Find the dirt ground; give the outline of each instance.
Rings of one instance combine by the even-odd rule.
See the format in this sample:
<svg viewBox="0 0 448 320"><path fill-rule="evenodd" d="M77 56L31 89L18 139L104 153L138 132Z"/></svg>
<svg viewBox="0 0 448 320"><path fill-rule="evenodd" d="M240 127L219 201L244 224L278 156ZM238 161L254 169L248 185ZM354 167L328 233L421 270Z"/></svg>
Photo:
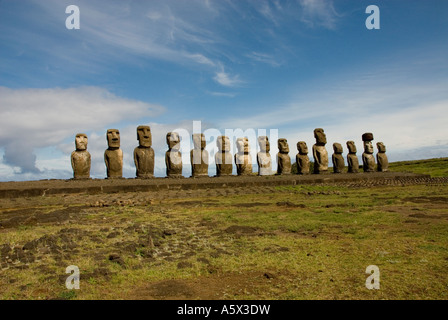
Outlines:
<svg viewBox="0 0 448 320"><path fill-rule="evenodd" d="M169 264L172 272L181 274L175 279L165 279L136 284L120 293L113 293L114 298L133 299L224 299L242 296L252 296L263 299L286 293L289 289L284 283L291 283L298 274L275 268L233 271L225 271L214 263L214 259L238 255L238 239L291 235L290 231L276 230L271 233L260 228L236 223L222 227L212 220L192 217L177 212L190 211L196 208L218 208L224 205L219 199L230 199L235 196L260 195L256 200L238 201L229 205L237 209L257 210L264 207L272 206L285 211L308 207L305 203L292 200L277 201L274 194L289 194L288 188L280 189L274 186L247 186L238 188L219 188L192 190L169 190L153 192L122 192L106 194L84 194L72 193L54 196L3 198L0 202L0 235L5 235L6 240L0 243L0 272L8 276L4 278L12 288L19 284L20 292L9 296L16 299L31 298L59 299L67 297L41 287L35 288L17 275L28 270L39 274L39 279L52 283L63 283L68 275L62 272L66 266L73 264L74 257L88 261L88 271L83 273L81 277L93 283L108 281L123 270L127 272L138 272L148 268L155 268ZM385 186L429 185L446 184L446 178L420 178L392 180L373 180L333 183L334 189L327 191L308 191L307 197L314 194L339 195L338 186L357 188ZM446 216L415 211L398 206L390 206L388 210L406 215L408 224L430 219L446 219ZM418 205L429 205L436 209L447 209L447 197L411 196L403 200ZM275 254L288 254L291 248L277 244L266 244L260 251ZM319 232L294 233L294 237L316 238L323 235ZM181 278L183 270L202 270L194 277ZM333 205L329 204L324 207L329 210ZM142 217L135 219L141 211ZM37 230L32 233L25 233L30 230Z"/></svg>

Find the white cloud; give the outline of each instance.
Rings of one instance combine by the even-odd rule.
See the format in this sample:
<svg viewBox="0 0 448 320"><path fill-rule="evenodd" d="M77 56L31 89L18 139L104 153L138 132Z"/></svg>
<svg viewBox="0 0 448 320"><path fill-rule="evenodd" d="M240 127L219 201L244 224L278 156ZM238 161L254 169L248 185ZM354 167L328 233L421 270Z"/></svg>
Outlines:
<svg viewBox="0 0 448 320"><path fill-rule="evenodd" d="M235 87L240 85L244 83L245 82L240 79L239 75L233 75L233 76L226 72L225 72L223 64L219 64L219 69L216 73L214 78L213 79L218 83L224 86L231 87Z"/></svg>
<svg viewBox="0 0 448 320"><path fill-rule="evenodd" d="M252 52L248 54L245 55L249 58L257 62L268 64L274 67L277 67L281 65L281 63L275 59L275 57L269 54L262 53L258 52Z"/></svg>
<svg viewBox="0 0 448 320"><path fill-rule="evenodd" d="M302 7L302 11L300 16L300 20L304 23L311 27L324 27L328 29L335 29L339 16L334 7L332 0L299 0L299 2Z"/></svg>
<svg viewBox="0 0 448 320"><path fill-rule="evenodd" d="M63 89L58 88L52 89L11 89L0 86L0 147L4 148L3 160L5 164L18 167L23 172L38 172L36 165L35 149L58 145L63 141L79 132L88 132L105 129L105 126L110 126L121 122L157 116L164 111L163 107L129 99L121 98L104 89L96 87L87 87Z"/></svg>

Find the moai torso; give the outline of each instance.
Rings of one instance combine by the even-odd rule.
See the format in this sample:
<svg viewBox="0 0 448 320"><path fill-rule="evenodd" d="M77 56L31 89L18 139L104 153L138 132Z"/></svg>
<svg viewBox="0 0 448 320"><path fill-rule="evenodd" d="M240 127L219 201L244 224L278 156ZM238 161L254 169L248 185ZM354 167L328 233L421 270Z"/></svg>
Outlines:
<svg viewBox="0 0 448 320"><path fill-rule="evenodd" d="M105 151L104 156L107 172L107 178L111 179L116 178L122 178L123 158L123 153L120 147L120 135L118 129L108 129L107 132L108 149Z"/></svg>
<svg viewBox="0 0 448 320"><path fill-rule="evenodd" d="M362 139L364 144L364 151L362 155L363 165L363 171L366 172L374 172L375 170L375 161L373 153L373 145L372 147L373 134L369 133L366 133L362 135Z"/></svg>
<svg viewBox="0 0 448 320"><path fill-rule="evenodd" d="M75 143L76 150L71 153L71 164L73 169L74 175L74 179L90 179L91 158L91 154L87 151L87 146L88 140L87 135L82 133L76 134Z"/></svg>
<svg viewBox="0 0 448 320"><path fill-rule="evenodd" d="M358 158L356 154L357 150L354 141L347 141L348 155L347 154L348 173L358 173L359 171L359 162Z"/></svg>
<svg viewBox="0 0 448 320"><path fill-rule="evenodd" d="M378 150L377 157L377 170L380 172L387 172L388 170L389 163L388 162L388 158L385 152L386 152L386 148L384 144L382 142L378 142L377 145Z"/></svg>
<svg viewBox="0 0 448 320"><path fill-rule="evenodd" d="M314 144L312 150L313 150L314 166L314 174L328 173L328 153L325 147L326 141L326 137L322 128L318 128L314 130L314 135L316 139L316 144Z"/></svg>
<svg viewBox="0 0 448 320"><path fill-rule="evenodd" d="M297 144L297 150L300 152L296 154L297 173L300 174L309 174L310 172L310 163L308 155L308 149L306 143L303 141L299 141Z"/></svg>
<svg viewBox="0 0 448 320"><path fill-rule="evenodd" d="M178 178L182 177L182 156L180 150L179 152L180 146L180 139L179 135L175 132L171 132L167 134L167 142L169 149L165 155L166 171L167 177L172 178Z"/></svg>
<svg viewBox="0 0 448 320"><path fill-rule="evenodd" d="M249 143L247 138L239 138L237 140L238 152L235 156L235 162L237 169L237 174L240 175L250 175L252 172L252 159L250 153Z"/></svg>
<svg viewBox="0 0 448 320"><path fill-rule="evenodd" d="M287 175L291 174L291 160L289 156L289 147L286 139L278 139L278 147L279 151L277 154L277 174L280 175Z"/></svg>
<svg viewBox="0 0 448 320"><path fill-rule="evenodd" d="M345 167L345 164L344 159L342 155L343 150L341 145L339 143L335 143L333 144L334 152L332 156L333 170L334 173L342 173Z"/></svg>
<svg viewBox="0 0 448 320"><path fill-rule="evenodd" d="M258 175L272 175L272 167L270 151L270 144L267 136L261 136L258 138L258 142L260 147L260 152L257 153Z"/></svg>
<svg viewBox="0 0 448 320"><path fill-rule="evenodd" d="M145 179L154 177L155 156L153 148L151 147L152 143L152 137L151 132L149 126L138 126L137 129L137 138L139 142L139 146L134 149L134 163L136 167L136 177Z"/></svg>
<svg viewBox="0 0 448 320"><path fill-rule="evenodd" d="M208 175L209 155L207 150L205 150L206 144L205 136L202 134L193 134L194 149L190 150L190 159L192 170L192 177L207 177Z"/></svg>
<svg viewBox="0 0 448 320"><path fill-rule="evenodd" d="M123 153L121 149L109 150L108 148L105 152L104 156L107 170L107 178L122 178L123 158Z"/></svg>
<svg viewBox="0 0 448 320"><path fill-rule="evenodd" d="M136 178L150 178L154 177L154 171L155 161L154 163L155 156L154 151L152 147L146 148L136 147L134 150L134 158L136 169Z"/></svg>
<svg viewBox="0 0 448 320"><path fill-rule="evenodd" d="M232 175L233 165L233 158L230 152L230 141L228 137L224 136L219 136L217 139L218 152L215 154L216 174L218 176L227 176Z"/></svg>

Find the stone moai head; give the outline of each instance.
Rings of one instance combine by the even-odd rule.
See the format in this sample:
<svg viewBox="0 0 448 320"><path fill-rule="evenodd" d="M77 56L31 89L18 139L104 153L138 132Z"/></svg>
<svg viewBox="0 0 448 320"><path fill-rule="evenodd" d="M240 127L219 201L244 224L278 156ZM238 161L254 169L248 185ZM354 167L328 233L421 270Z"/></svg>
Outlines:
<svg viewBox="0 0 448 320"><path fill-rule="evenodd" d="M151 147L152 145L152 136L151 131L149 126L138 126L137 129L137 138L139 142L139 146L142 147Z"/></svg>
<svg viewBox="0 0 448 320"><path fill-rule="evenodd" d="M342 154L343 152L343 148L341 144L339 143L334 143L333 145L333 149L335 154Z"/></svg>
<svg viewBox="0 0 448 320"><path fill-rule="evenodd" d="M379 153L385 153L386 151L386 147L383 142L378 142L377 144L377 148Z"/></svg>
<svg viewBox="0 0 448 320"><path fill-rule="evenodd" d="M357 151L356 146L354 141L347 141L347 146L349 153L354 154L356 154Z"/></svg>
<svg viewBox="0 0 448 320"><path fill-rule="evenodd" d="M308 149L307 145L305 141L299 141L297 144L297 149L299 152L299 154L304 155L308 154Z"/></svg>
<svg viewBox="0 0 448 320"><path fill-rule="evenodd" d="M314 131L314 136L316 140L316 144L322 146L323 146L327 143L326 136L323 129L321 128L316 128Z"/></svg>
<svg viewBox="0 0 448 320"><path fill-rule="evenodd" d="M201 149L201 150L205 149L206 145L206 142L205 135L202 133L198 134L194 134L192 135L194 147L194 149Z"/></svg>
<svg viewBox="0 0 448 320"><path fill-rule="evenodd" d="M280 153L289 153L289 146L287 140L288 139L283 138L279 138L281 139L278 139L278 148Z"/></svg>
<svg viewBox="0 0 448 320"><path fill-rule="evenodd" d="M120 148L120 134L118 129L109 129L107 130L107 134L108 148L111 149L116 149Z"/></svg>
<svg viewBox="0 0 448 320"><path fill-rule="evenodd" d="M180 142L181 140L179 134L176 132L168 132L166 136L166 141L169 148L169 150L173 150L178 151L180 148Z"/></svg>
<svg viewBox="0 0 448 320"><path fill-rule="evenodd" d="M250 148L248 138L246 137L242 138L238 138L236 142L237 144L238 153L243 154L247 154L250 152Z"/></svg>
<svg viewBox="0 0 448 320"><path fill-rule="evenodd" d="M229 152L230 150L230 139L226 136L218 136L217 141L217 145L220 152Z"/></svg>
<svg viewBox="0 0 448 320"><path fill-rule="evenodd" d="M372 133L365 133L362 135L362 139L364 144L364 152L368 154L373 154L374 150L373 149L372 140L374 140L373 135Z"/></svg>
<svg viewBox="0 0 448 320"><path fill-rule="evenodd" d="M258 141L260 149L261 152L268 153L270 152L270 143L267 136L259 136L258 139Z"/></svg>
<svg viewBox="0 0 448 320"><path fill-rule="evenodd" d="M88 139L87 135L83 133L78 133L75 138L75 143L76 151L84 151L87 149Z"/></svg>

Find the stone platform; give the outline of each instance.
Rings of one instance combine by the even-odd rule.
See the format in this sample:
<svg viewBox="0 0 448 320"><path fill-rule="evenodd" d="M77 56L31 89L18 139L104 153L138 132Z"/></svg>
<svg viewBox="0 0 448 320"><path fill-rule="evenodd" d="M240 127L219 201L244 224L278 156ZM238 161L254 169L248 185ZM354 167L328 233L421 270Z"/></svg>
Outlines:
<svg viewBox="0 0 448 320"><path fill-rule="evenodd" d="M29 197L64 194L101 194L125 192L153 192L171 190L190 190L224 188L235 188L259 186L275 186L332 183L349 183L371 182L378 181L374 184L391 184L395 181L408 181L412 184L417 181L424 182L431 179L429 175L395 172L375 172L373 173L348 173L336 174L332 173L324 174L273 176L238 176L193 178L182 178L178 179L168 178L139 179L131 178L117 179L61 180L48 180L13 182L0 182L0 198L8 198Z"/></svg>

